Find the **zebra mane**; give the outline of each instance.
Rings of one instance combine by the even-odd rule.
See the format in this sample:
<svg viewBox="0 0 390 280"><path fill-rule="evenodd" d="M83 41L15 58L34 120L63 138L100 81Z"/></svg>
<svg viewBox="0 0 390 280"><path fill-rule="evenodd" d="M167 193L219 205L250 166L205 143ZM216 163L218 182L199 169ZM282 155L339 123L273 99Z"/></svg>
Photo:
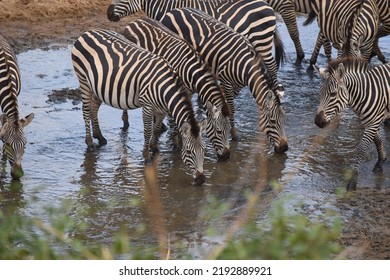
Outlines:
<svg viewBox="0 0 390 280"><path fill-rule="evenodd" d="M179 90L184 93L184 97L182 97L182 102L184 106L189 108L188 113L188 122L191 128L191 133L193 137L198 137L200 134L200 128L197 121L196 120L191 99L189 98L192 94L183 86L181 84Z"/></svg>
<svg viewBox="0 0 390 280"><path fill-rule="evenodd" d="M333 60L328 63L328 71L331 73L335 73L337 70L339 64L341 63L343 64L346 71L347 72L364 72L369 69L368 68L368 62L362 59L358 59L354 58L350 55L347 55Z"/></svg>

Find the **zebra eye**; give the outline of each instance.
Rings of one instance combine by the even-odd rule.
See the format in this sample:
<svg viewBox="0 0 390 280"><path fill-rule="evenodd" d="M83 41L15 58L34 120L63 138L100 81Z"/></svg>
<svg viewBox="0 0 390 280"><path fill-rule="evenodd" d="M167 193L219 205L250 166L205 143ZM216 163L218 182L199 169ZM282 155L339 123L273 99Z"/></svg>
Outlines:
<svg viewBox="0 0 390 280"><path fill-rule="evenodd" d="M333 91L330 93L330 97L334 98L335 96L336 98L337 92L338 91Z"/></svg>

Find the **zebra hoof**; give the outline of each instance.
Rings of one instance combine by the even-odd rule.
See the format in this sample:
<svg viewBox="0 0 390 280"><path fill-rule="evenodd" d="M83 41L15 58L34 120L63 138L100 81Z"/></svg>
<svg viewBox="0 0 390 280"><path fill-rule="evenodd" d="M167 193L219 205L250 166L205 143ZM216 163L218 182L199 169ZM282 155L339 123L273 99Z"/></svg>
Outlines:
<svg viewBox="0 0 390 280"><path fill-rule="evenodd" d="M348 183L346 187L347 191L356 191L357 187L357 183L355 179L351 179Z"/></svg>
<svg viewBox="0 0 390 280"><path fill-rule="evenodd" d="M103 137L102 137L98 139L99 143L99 145L106 145L107 144L107 140Z"/></svg>
<svg viewBox="0 0 390 280"><path fill-rule="evenodd" d="M382 161L383 160L379 160L374 167L373 171L374 173L378 173L383 172L383 168L382 166L384 162L384 160Z"/></svg>
<svg viewBox="0 0 390 280"><path fill-rule="evenodd" d="M129 122L124 122L123 125L122 130L127 131L129 127Z"/></svg>

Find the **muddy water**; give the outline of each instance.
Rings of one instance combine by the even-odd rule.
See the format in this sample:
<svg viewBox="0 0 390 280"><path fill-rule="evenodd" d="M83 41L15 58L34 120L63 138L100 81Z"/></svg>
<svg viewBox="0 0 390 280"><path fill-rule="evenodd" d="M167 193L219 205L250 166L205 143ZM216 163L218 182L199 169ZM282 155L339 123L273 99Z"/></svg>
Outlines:
<svg viewBox="0 0 390 280"><path fill-rule="evenodd" d="M142 156L143 130L140 110L129 111L131 126L127 132L122 130L121 111L102 105L99 116L102 131L108 141L107 146L97 147L95 151L87 151L84 141L85 130L80 103L74 102L56 103L48 102L48 95L54 90L66 88L75 89L78 85L70 60L70 49L36 50L21 53L18 57L22 73L23 85L20 101L21 114L35 113L35 120L26 130L28 143L23 162L25 175L20 182L13 182L10 177L8 165L1 170L0 192L3 198L0 205L4 209L23 209L28 214L45 219L44 208L51 205L58 206L65 197L75 202L75 213L69 213L88 225L82 237L89 243L110 242L117 230L124 229L134 237L134 243L154 242L153 230L159 228L169 234L172 246L184 242L194 256L203 257L205 248L222 238L222 234L230 227L230 222L245 205L245 193L249 190L254 190L261 180L267 180L268 186L262 193L257 209L260 217L265 217L267 206L277 197L293 194L293 200L289 200L293 211L297 202L303 202L302 209L312 218L325 218L330 210L334 216L342 215L334 205L335 191L343 182L343 171L347 167L354 148L362 132L357 119L351 111L346 111L333 127L323 130L315 127L314 118L319 99L317 94L321 80L318 76L306 74L307 59L301 69L294 66L295 52L284 25L280 22L279 27L285 45L288 61L280 70L280 79L285 86L286 94L284 105L287 117L286 131L290 148L285 155L275 155L257 128L258 112L249 92L244 89L237 101L237 127L242 140L231 145L232 157L228 162L218 163L209 142L204 166L207 179L202 187L194 187L179 154L173 151L167 133L163 134L160 141L160 152L156 159L153 171L157 176L158 188L151 188L146 182ZM384 173L376 175L371 172L376 160L373 147L370 152L371 158L361 166L359 184L376 188L386 188L390 186L390 166L386 162ZM300 23L302 42L308 59L314 46L317 30L315 25L303 28ZM215 208L215 201L231 203L232 207L221 217L203 217L204 209ZM390 38L381 41L382 51L390 60ZM210 227L218 229L220 233L213 238L206 236L205 231ZM150 226L150 230L140 236L134 234L141 225ZM386 148L389 152L390 130L383 130ZM325 58L321 56L318 63L325 66ZM281 188L277 190L272 188L276 182Z"/></svg>

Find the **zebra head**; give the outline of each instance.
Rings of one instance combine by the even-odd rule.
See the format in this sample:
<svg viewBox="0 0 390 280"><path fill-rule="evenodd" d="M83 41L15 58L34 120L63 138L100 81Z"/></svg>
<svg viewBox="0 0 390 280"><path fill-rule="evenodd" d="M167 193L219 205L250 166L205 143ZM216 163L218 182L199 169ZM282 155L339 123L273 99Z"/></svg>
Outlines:
<svg viewBox="0 0 390 280"><path fill-rule="evenodd" d="M325 80L320 89L320 102L315 119L315 123L318 127L323 128L327 126L330 122L330 121L347 107L349 93L345 81L345 68L342 62L334 66L335 63L329 65L328 69L320 69L316 68L317 71Z"/></svg>
<svg viewBox="0 0 390 280"><path fill-rule="evenodd" d="M230 158L230 152L229 148L230 146L229 142L230 134L230 128L229 111L227 106L226 108L228 112L224 112L221 108L219 108L214 105L209 101L206 102L207 109L206 112L207 117L206 122L206 135L211 141L216 151L219 160L226 160Z"/></svg>
<svg viewBox="0 0 390 280"><path fill-rule="evenodd" d="M146 0L113 0L111 4L109 6L107 10L107 16L110 21L118 22L121 18L131 14L134 14L144 9L144 1Z"/></svg>
<svg viewBox="0 0 390 280"><path fill-rule="evenodd" d="M26 143L26 139L24 134L23 129L26 126L33 120L34 114L31 114L19 120L15 120L8 118L4 113L1 118L2 126L0 129L0 138L3 142L3 152L7 157L11 166L11 175L14 179L18 179L24 175L21 163L25 148Z"/></svg>
<svg viewBox="0 0 390 280"><path fill-rule="evenodd" d="M259 119L260 123L260 130L266 134L269 140L274 146L275 152L281 154L288 150L287 138L285 134L285 113L283 108L281 105L280 97L271 90L269 90L263 107L260 107Z"/></svg>
<svg viewBox="0 0 390 280"><path fill-rule="evenodd" d="M180 129L182 137L182 149L181 153L183 161L193 174L194 180L196 184L200 185L205 182L205 177L203 173L203 166L205 151L205 145L201 136L199 128L197 124L190 124L185 121Z"/></svg>

